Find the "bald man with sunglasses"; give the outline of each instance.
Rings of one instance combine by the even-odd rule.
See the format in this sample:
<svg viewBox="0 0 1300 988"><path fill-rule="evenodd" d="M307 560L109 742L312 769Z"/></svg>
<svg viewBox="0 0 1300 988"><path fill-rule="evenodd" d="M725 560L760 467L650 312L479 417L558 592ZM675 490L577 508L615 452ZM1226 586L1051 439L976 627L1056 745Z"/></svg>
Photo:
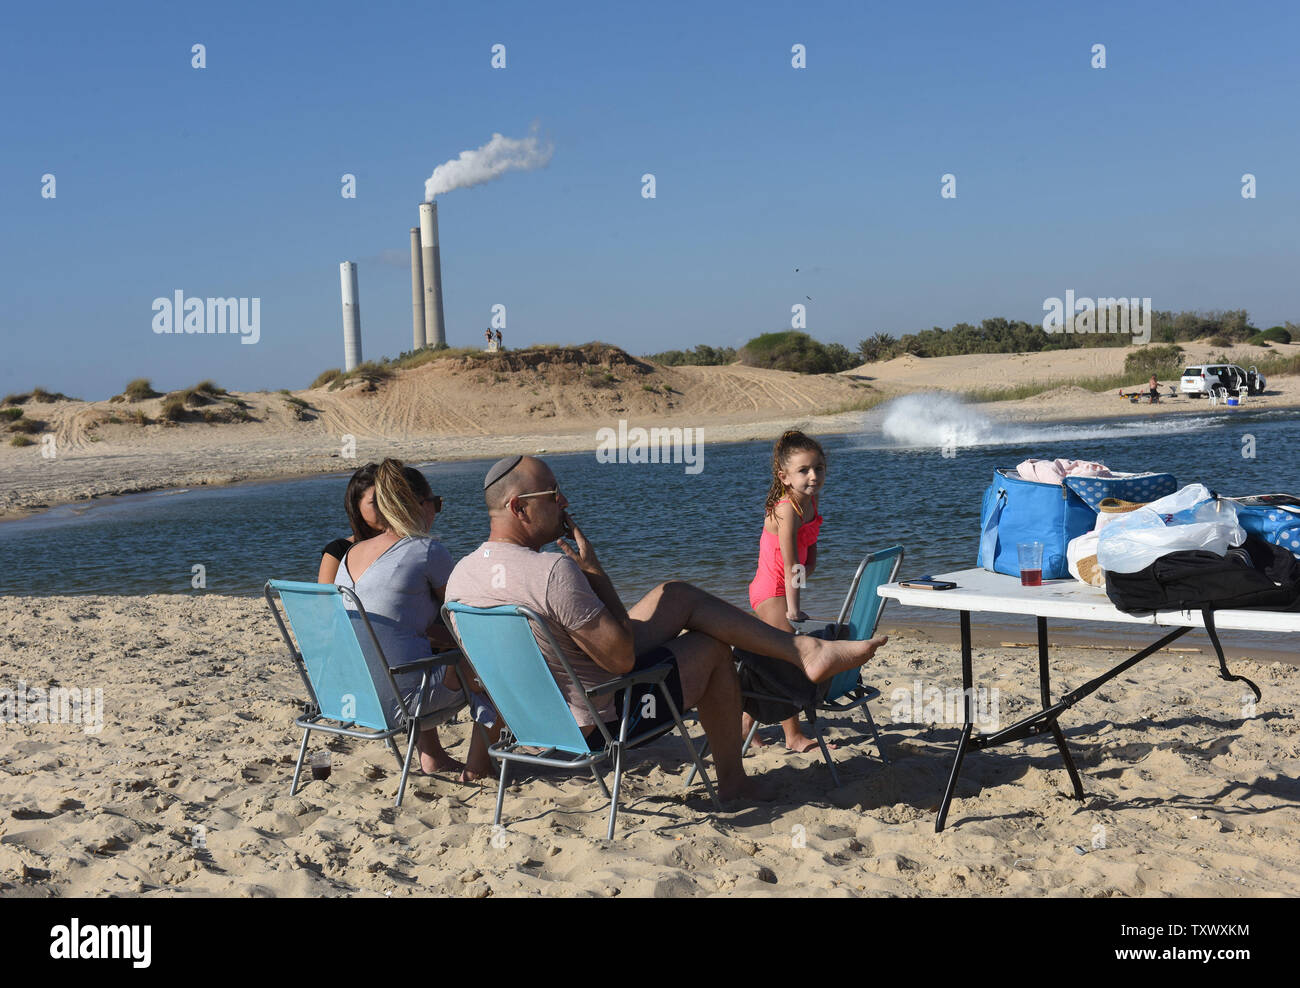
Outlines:
<svg viewBox="0 0 1300 988"><path fill-rule="evenodd" d="M834 642L786 633L689 584L675 580L661 584L626 609L598 559L595 548L568 513L569 504L546 462L531 456L512 456L499 461L489 470L483 486L491 525L488 540L456 565L446 586L446 598L473 606L524 605L542 615L585 688L666 661L673 668L665 682L681 710L696 709L713 750L720 798L732 801L767 797L745 774L741 757L741 697L730 648L735 646L796 664L815 683L867 662L886 638ZM596 745L604 744L576 685L572 684L543 638L537 640L578 724ZM605 693L591 698L601 718L618 734L617 711L623 697ZM637 730L654 725L655 718L641 719ZM539 551L553 541L562 553ZM657 716L671 723L671 713L662 709Z"/></svg>

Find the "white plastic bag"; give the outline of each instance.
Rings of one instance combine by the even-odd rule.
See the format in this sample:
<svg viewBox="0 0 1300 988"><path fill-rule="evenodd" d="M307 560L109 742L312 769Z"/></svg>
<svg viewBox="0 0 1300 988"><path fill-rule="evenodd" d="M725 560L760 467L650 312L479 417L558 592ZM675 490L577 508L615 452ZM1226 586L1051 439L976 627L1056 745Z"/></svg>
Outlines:
<svg viewBox="0 0 1300 988"><path fill-rule="evenodd" d="M1247 535L1238 522L1235 506L1227 501L1214 499L1206 487L1198 484L1187 486L1175 493L1137 509L1106 525L1098 534L1098 562L1105 571L1129 573L1141 570L1163 555L1177 551L1204 550L1223 555L1229 547L1241 545Z"/></svg>
<svg viewBox="0 0 1300 988"><path fill-rule="evenodd" d="M1070 574L1079 581L1091 586L1104 586L1104 581L1100 583L1094 583L1084 577L1079 568L1080 560L1096 556L1100 534L1095 530L1077 537L1069 542L1067 548L1067 564Z"/></svg>

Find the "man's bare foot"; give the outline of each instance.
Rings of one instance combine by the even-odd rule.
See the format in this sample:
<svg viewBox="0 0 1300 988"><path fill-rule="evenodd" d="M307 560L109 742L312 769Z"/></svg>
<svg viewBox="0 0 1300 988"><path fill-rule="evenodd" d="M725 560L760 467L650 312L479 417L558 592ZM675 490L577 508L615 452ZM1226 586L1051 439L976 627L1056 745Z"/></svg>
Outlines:
<svg viewBox="0 0 1300 988"><path fill-rule="evenodd" d="M749 737L750 733L754 726L754 720L748 713L742 714L742 728L741 730L742 738ZM755 732L749 745L750 750L766 747L768 742L763 739L759 733Z"/></svg>
<svg viewBox="0 0 1300 988"><path fill-rule="evenodd" d="M476 782L494 775L490 761L485 764L471 758L472 764L468 764L462 767L458 780L463 783Z"/></svg>
<svg viewBox="0 0 1300 988"><path fill-rule="evenodd" d="M773 802L779 798L776 787L771 780L749 777L744 777L738 784L724 787L721 783L717 783L717 794L725 809L733 809L756 802Z"/></svg>
<svg viewBox="0 0 1300 988"><path fill-rule="evenodd" d="M436 772L455 771L465 770L465 764L448 754L445 750L440 749L436 752L420 752L420 767L423 774L430 775Z"/></svg>
<svg viewBox="0 0 1300 988"><path fill-rule="evenodd" d="M877 650L888 642L888 636L879 636L866 640L827 641L809 636L799 635L794 638L801 665L806 675L814 682L824 682L840 672L861 666L871 659Z"/></svg>
<svg viewBox="0 0 1300 988"><path fill-rule="evenodd" d="M800 732L793 735L786 735L785 745L791 752L804 753L817 748L818 744L816 740L807 737ZM827 740L826 745L829 750L837 750L838 745Z"/></svg>

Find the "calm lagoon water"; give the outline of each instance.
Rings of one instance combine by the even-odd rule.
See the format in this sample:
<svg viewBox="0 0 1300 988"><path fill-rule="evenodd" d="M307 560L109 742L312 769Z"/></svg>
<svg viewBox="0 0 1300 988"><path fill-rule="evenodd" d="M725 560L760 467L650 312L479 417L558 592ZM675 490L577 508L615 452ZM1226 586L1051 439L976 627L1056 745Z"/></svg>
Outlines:
<svg viewBox="0 0 1300 988"><path fill-rule="evenodd" d="M1098 459L1119 470L1169 469L1181 483L1201 482L1225 495L1300 491L1300 414L1214 408L1194 417L1170 416L1079 424L999 425L944 396L911 396L866 413L860 433L825 438L830 477L820 506L825 519L819 544L818 567L803 600L808 613L833 618L857 563L866 551L901 542L906 550L904 577L974 566L981 496L995 469L1031 456ZM190 593L194 564L206 567L207 593L257 595L268 577L313 580L323 545L348 531L342 501L347 474L288 481L159 493L65 507L28 519L0 524L0 593L28 595ZM689 475L681 464L599 464L591 452L547 456L579 522L590 535L623 598L630 602L662 579L684 578L747 608L747 588L756 563L763 500L770 477L770 443L705 444L703 472ZM447 502L434 530L455 557L472 550L487 533L480 484L489 460L422 464L431 485ZM1244 437L1254 436L1254 458L1242 456ZM945 457L939 447L956 442L956 455Z"/></svg>

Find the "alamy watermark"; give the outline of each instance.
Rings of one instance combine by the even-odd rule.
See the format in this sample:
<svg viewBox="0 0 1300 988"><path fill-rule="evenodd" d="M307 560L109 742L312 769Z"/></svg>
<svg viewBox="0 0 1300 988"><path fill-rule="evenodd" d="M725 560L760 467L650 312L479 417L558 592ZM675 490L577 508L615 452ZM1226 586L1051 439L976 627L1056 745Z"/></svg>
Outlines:
<svg viewBox="0 0 1300 988"><path fill-rule="evenodd" d="M665 463L685 464L685 474L699 474L703 468L703 429L689 427L655 428L629 427L627 420L619 419L617 431L610 427L603 427L595 433L598 444L595 454L598 463L658 464Z"/></svg>
<svg viewBox="0 0 1300 988"><path fill-rule="evenodd" d="M1114 333L1131 334L1135 343L1142 344L1150 342L1152 321L1151 297L1118 298L1102 297L1095 300L1087 297L1076 298L1073 290L1066 290L1064 301L1058 297L1047 297L1043 303L1044 318L1041 326L1046 333Z"/></svg>
<svg viewBox="0 0 1300 988"><path fill-rule="evenodd" d="M0 689L0 723L37 724L79 724L86 735L96 735L103 729L103 688L83 689L73 687L51 686L48 691L36 686L28 687L25 681L19 679L16 690Z"/></svg>
<svg viewBox="0 0 1300 988"><path fill-rule="evenodd" d="M891 694L890 718L894 722L961 725L965 723L967 691L957 687L942 688L935 686L925 686L922 680L915 680L910 689L902 686L895 688ZM1000 725L1000 696L998 688L974 687L970 690L971 722L983 729L996 730Z"/></svg>
<svg viewBox="0 0 1300 988"><path fill-rule="evenodd" d="M152 329L155 334L239 334L243 344L256 344L260 339L260 298L230 297L186 298L182 290L176 290L172 298L160 297L154 299L152 305L153 312Z"/></svg>

